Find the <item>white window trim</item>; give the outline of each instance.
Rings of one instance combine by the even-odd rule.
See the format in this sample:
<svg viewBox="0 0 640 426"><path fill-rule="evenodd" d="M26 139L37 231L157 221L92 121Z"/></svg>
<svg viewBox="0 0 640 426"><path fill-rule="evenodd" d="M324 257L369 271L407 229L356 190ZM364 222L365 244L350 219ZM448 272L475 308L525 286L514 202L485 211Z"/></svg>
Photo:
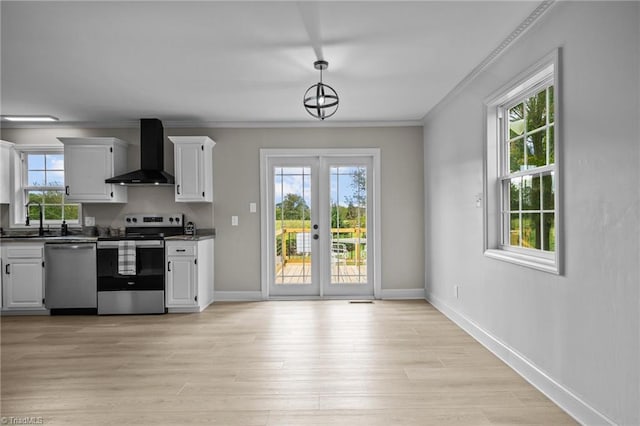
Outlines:
<svg viewBox="0 0 640 426"><path fill-rule="evenodd" d="M24 154L51 153L63 153L65 149L61 146L55 145L14 145L14 155L11 164L11 186L12 190L11 197L11 207L9 212L10 222L10 228L14 228L29 229L33 228L33 223L30 227L26 227L24 219L26 214L25 207L26 202L25 197L25 187L23 186L26 170L24 162ZM82 223L70 223L68 228L80 228ZM82 218L82 205L79 203L79 218ZM56 224L49 223L44 226L50 226Z"/></svg>
<svg viewBox="0 0 640 426"><path fill-rule="evenodd" d="M562 253L564 249L562 227L563 210L562 206L561 163L561 106L560 64L560 49L557 48L486 99L484 103L485 142L484 147L484 189L483 225L484 229L484 254L488 257L558 275L562 273ZM501 151L504 147L500 146L502 129L499 124L498 116L500 108L513 96L527 92L533 92L542 85L547 84L553 78L555 106L554 110L555 220L556 244L555 251L551 253L540 250L502 246L502 229L501 194L502 188L500 180L501 173L500 169ZM548 76L552 66L552 77Z"/></svg>

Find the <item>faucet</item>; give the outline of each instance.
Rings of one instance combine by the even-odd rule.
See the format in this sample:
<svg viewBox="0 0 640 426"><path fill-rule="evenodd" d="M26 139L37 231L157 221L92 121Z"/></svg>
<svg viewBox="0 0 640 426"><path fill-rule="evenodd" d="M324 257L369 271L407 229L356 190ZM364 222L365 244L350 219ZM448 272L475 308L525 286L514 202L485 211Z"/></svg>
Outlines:
<svg viewBox="0 0 640 426"><path fill-rule="evenodd" d="M25 225L30 227L29 206L33 204L37 204L39 208L39 226L38 235L40 236L44 236L43 219L43 208L41 203L30 203L32 202L25 204L26 210L26 218Z"/></svg>

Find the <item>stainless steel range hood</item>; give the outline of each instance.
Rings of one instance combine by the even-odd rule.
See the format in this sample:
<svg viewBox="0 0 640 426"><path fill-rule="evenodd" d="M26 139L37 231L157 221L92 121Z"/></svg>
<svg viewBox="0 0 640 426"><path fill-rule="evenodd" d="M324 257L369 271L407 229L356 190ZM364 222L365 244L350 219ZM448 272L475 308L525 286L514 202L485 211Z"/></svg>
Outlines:
<svg viewBox="0 0 640 426"><path fill-rule="evenodd" d="M141 168L137 170L113 177L105 180L106 183L128 185L173 185L175 181L173 176L163 170L164 166L164 129L161 121L157 119L141 119L140 136L140 148Z"/></svg>

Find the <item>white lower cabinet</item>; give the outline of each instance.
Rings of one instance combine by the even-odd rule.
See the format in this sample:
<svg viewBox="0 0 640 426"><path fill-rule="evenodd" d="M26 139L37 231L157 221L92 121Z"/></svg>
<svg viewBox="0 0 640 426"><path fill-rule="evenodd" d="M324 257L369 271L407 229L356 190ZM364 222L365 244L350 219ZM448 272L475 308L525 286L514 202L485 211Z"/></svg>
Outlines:
<svg viewBox="0 0 640 426"><path fill-rule="evenodd" d="M213 276L213 238L196 241L166 241L166 306L170 313L185 312L200 312L213 302L213 293L214 287Z"/></svg>
<svg viewBox="0 0 640 426"><path fill-rule="evenodd" d="M2 295L2 307L4 311L14 311L18 310L33 311L46 311L44 304L44 281L43 244L35 243L33 244L7 244L2 250L2 272L3 276L2 283L3 288Z"/></svg>

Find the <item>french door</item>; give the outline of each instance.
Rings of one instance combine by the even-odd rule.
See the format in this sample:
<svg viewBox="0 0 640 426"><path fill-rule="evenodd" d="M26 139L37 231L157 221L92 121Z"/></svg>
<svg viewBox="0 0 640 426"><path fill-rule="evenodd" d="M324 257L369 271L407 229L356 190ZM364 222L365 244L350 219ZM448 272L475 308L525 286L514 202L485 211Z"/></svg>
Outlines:
<svg viewBox="0 0 640 426"><path fill-rule="evenodd" d="M263 150L263 199L262 206L263 222L263 289L267 297L375 297L375 264L376 248L375 209L372 202L376 199L375 190L374 156L348 150L350 156L341 150L321 155L302 152L282 153L277 150Z"/></svg>

